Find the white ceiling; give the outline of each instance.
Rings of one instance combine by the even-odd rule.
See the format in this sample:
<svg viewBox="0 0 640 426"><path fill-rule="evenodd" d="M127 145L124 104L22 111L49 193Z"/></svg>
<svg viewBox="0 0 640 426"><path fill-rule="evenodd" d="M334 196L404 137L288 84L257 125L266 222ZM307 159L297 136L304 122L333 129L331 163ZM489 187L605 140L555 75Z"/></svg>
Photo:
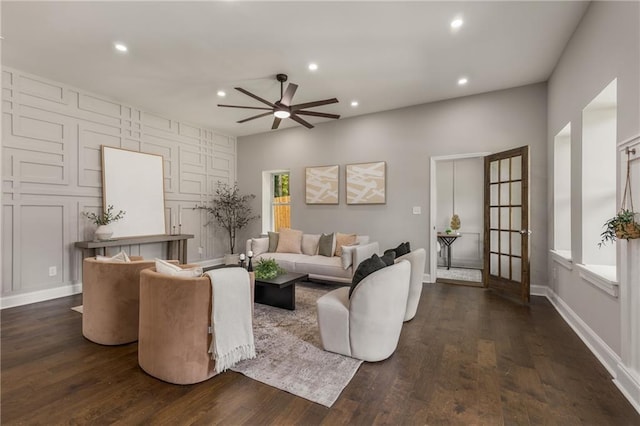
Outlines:
<svg viewBox="0 0 640 426"><path fill-rule="evenodd" d="M234 122L261 112L221 108L216 103L262 106L258 102L232 89L239 86L273 102L279 99L280 92L275 73L287 73L290 81L299 85L294 104L336 97L341 103L313 109L349 117L528 84L547 80L564 48L587 7L588 2L558 1L554 2L270 2L20 2L2 1L2 64L108 96L152 112L240 136L270 131L272 119L268 116L239 125ZM456 33L450 29L450 21L461 16L465 23ZM114 51L113 42L124 42L130 50L125 54ZM467 86L459 87L456 80L463 75L469 78ZM320 65L316 73L306 69L311 61ZM215 95L220 88L229 94L223 100ZM299 124L284 119L280 129ZM315 124L328 120L311 117L307 120ZM352 99L361 103L356 109L349 106Z"/></svg>

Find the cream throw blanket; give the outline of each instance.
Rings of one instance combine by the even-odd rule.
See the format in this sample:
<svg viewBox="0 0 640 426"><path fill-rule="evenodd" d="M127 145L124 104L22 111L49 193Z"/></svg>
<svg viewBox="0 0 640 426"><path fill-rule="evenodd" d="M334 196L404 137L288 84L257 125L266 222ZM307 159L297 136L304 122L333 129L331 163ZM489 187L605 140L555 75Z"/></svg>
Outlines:
<svg viewBox="0 0 640 426"><path fill-rule="evenodd" d="M256 357L252 324L252 314L250 280L248 272L242 268L221 268L206 272L209 276L212 284L212 307L211 322L212 342L209 350L215 363L215 373L223 372L240 361L247 359L252 359Z"/></svg>

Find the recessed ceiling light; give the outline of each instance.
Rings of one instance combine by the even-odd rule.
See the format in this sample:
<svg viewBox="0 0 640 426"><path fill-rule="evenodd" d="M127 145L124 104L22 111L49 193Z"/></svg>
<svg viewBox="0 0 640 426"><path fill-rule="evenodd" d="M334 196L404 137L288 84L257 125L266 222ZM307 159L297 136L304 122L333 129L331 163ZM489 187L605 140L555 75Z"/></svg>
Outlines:
<svg viewBox="0 0 640 426"><path fill-rule="evenodd" d="M468 83L468 79L465 77L463 77L458 80L458 85L466 85Z"/></svg>
<svg viewBox="0 0 640 426"><path fill-rule="evenodd" d="M356 100L352 101L350 105L353 107L357 107L359 105L358 101L354 101Z"/></svg>
<svg viewBox="0 0 640 426"><path fill-rule="evenodd" d="M460 18L455 18L451 23L451 28L456 29L460 28L463 25L464 21Z"/></svg>
<svg viewBox="0 0 640 426"><path fill-rule="evenodd" d="M121 52L127 52L128 49L127 46L121 43L114 43L114 45L115 49Z"/></svg>
<svg viewBox="0 0 640 426"><path fill-rule="evenodd" d="M274 112L274 116L281 119L289 118L290 117L290 113L287 111L283 110L279 110Z"/></svg>
<svg viewBox="0 0 640 426"><path fill-rule="evenodd" d="M220 90L217 92L217 96L220 97L224 97L226 96L226 92L222 90Z"/></svg>
<svg viewBox="0 0 640 426"><path fill-rule="evenodd" d="M308 65L308 69L311 71L316 71L318 69L318 65L315 63L311 63Z"/></svg>

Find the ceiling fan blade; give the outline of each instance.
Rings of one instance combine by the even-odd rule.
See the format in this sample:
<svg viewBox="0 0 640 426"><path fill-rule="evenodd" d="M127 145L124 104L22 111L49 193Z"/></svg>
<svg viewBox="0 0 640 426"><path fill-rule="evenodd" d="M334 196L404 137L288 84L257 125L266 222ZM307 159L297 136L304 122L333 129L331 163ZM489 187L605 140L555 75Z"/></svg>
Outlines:
<svg viewBox="0 0 640 426"><path fill-rule="evenodd" d="M339 119L341 115L318 112L302 110L299 110L295 112L295 114L312 116L328 118Z"/></svg>
<svg viewBox="0 0 640 426"><path fill-rule="evenodd" d="M298 111L303 109L330 104L336 103L340 102L335 98L330 98L332 99L329 99L318 101L299 104L295 105L291 105L291 111Z"/></svg>
<svg viewBox="0 0 640 426"><path fill-rule="evenodd" d="M235 89L246 95L251 97L273 108L277 107L272 103L256 95L251 93L246 90L239 87L235 87Z"/></svg>
<svg viewBox="0 0 640 426"><path fill-rule="evenodd" d="M291 114L291 115L289 118L301 124L309 129L313 128L314 126L309 123L301 118L294 114Z"/></svg>
<svg viewBox="0 0 640 426"><path fill-rule="evenodd" d="M219 104L216 106L220 107L239 108L249 109L260 110L268 110L272 111L272 108L263 107L243 106L233 105Z"/></svg>
<svg viewBox="0 0 640 426"><path fill-rule="evenodd" d="M254 116L238 121L236 122L238 123L242 123L255 119L263 117L270 115L272 115L272 112L269 112L265 113Z"/></svg>
<svg viewBox="0 0 640 426"><path fill-rule="evenodd" d="M272 125L272 129L277 129L279 126L282 119L275 117Z"/></svg>
<svg viewBox="0 0 640 426"><path fill-rule="evenodd" d="M286 90L285 91L280 102L282 104L286 106L290 106L293 97L298 87L298 85L291 83L289 83Z"/></svg>

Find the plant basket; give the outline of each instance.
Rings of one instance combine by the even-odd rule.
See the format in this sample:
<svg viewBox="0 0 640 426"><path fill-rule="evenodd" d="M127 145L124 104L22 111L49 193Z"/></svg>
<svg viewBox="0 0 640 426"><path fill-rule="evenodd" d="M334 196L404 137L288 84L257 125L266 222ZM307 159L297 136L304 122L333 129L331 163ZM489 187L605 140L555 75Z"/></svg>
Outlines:
<svg viewBox="0 0 640 426"><path fill-rule="evenodd" d="M619 239L625 239L627 240L632 239L636 239L640 238L640 225L636 222L631 223L621 224L616 227L616 237Z"/></svg>

